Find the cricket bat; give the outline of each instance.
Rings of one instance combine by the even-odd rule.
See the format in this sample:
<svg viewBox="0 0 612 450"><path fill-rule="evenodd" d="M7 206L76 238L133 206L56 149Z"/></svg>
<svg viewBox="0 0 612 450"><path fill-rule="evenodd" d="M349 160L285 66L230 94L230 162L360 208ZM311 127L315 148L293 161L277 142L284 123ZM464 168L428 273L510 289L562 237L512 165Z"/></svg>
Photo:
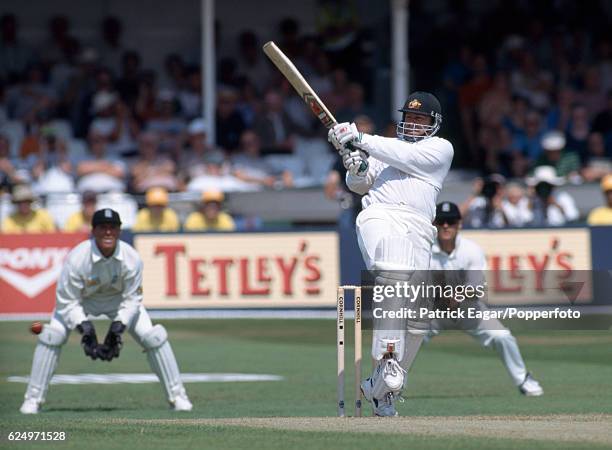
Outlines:
<svg viewBox="0 0 612 450"><path fill-rule="evenodd" d="M291 61L278 47L272 40L263 45L263 51L285 77L326 128L331 128L338 123L332 114L320 99L299 71Z"/></svg>
<svg viewBox="0 0 612 450"><path fill-rule="evenodd" d="M300 96L310 108L313 113L323 124L328 130L338 123L333 115L317 95L299 71L291 61L278 47L272 40L263 45L263 51L290 83ZM353 151L355 148L350 142L345 146Z"/></svg>

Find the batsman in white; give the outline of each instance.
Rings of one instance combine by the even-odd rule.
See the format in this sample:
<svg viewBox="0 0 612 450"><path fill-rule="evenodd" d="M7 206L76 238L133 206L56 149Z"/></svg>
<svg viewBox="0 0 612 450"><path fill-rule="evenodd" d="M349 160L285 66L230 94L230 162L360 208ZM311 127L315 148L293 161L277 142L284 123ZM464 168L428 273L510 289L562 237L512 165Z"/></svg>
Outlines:
<svg viewBox="0 0 612 450"><path fill-rule="evenodd" d="M136 250L124 241L119 240L121 221L118 212L108 208L95 211L92 220L92 238L77 245L68 255L57 284L56 295L56 306L49 324L45 325L38 337L29 382L20 411L24 414L37 414L45 400L48 386L58 362L62 346L66 343L71 330L76 328L82 337L81 342L85 355L94 359L109 361L118 357L122 346L122 333L127 330L146 352L150 366L161 382L168 400L175 411L189 411L193 408L184 389L175 357L169 342L167 332L162 325L153 325L149 316L142 303L142 261ZM98 343L94 326L87 316L106 315L112 322L103 343Z"/></svg>
<svg viewBox="0 0 612 450"><path fill-rule="evenodd" d="M401 108L402 118L397 127L397 139L359 133L354 123L342 123L335 126L328 132L328 139L340 153L347 172L346 182L349 189L359 194L366 194L362 201L363 211L357 216L356 227L358 241L367 269L377 273L376 283L394 285L399 282L410 282L415 270L426 271L429 267L432 246L436 236L436 230L432 223L434 219L436 200L452 162L454 146L447 140L436 136L442 121L441 106L436 97L428 92L413 92ZM406 370L412 363L429 328L428 320L415 319L402 322L393 326L383 322L374 322L372 354L377 363L372 376L361 383L363 395L372 405L375 416L396 416L395 399L400 395ZM393 353L389 354L389 344L394 344ZM411 306L419 307L418 301Z"/></svg>
<svg viewBox="0 0 612 450"><path fill-rule="evenodd" d="M437 241L433 247L430 271L453 271L458 275L453 277L461 284L471 284L468 280L485 279L484 272L487 268L485 255L482 249L474 242L458 234L462 226L460 209L452 202L441 202L436 209L436 218L434 224L438 229ZM490 318L486 320L467 317L463 319L434 319L431 323L431 330L428 337L432 337L447 329L461 330L472 336L484 347L493 347L497 352L513 382L518 388L520 393L527 396L539 396L543 394L543 390L540 385L527 370L516 340L509 330L503 326L497 318ZM467 307L476 308L482 311L486 310L486 306L479 300L474 300L459 302L452 301L451 308Z"/></svg>

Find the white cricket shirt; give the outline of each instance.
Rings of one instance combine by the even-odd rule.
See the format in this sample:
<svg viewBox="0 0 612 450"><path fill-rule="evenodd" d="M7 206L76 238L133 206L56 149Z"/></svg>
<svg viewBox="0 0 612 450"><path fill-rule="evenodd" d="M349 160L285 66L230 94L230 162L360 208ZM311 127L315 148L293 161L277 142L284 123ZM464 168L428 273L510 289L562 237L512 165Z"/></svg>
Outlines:
<svg viewBox="0 0 612 450"><path fill-rule="evenodd" d="M419 213L430 222L434 220L436 201L444 180L450 168L454 152L452 144L448 140L438 137L431 137L412 143L398 139L364 134L361 142L356 146L369 153L369 168L367 174L361 177L347 173L346 181L348 188L359 194L368 194L361 200L364 209L373 204L385 204L397 206L406 206Z"/></svg>
<svg viewBox="0 0 612 450"><path fill-rule="evenodd" d="M124 241L118 240L117 246L113 255L106 259L100 252L92 238L79 244L71 250L67 257L57 284L56 295L56 312L60 314L69 328L73 329L83 321L88 319L86 311L103 311L109 308L113 309L116 303L116 319L128 326L137 313L142 301L142 277L143 263L136 250Z"/></svg>

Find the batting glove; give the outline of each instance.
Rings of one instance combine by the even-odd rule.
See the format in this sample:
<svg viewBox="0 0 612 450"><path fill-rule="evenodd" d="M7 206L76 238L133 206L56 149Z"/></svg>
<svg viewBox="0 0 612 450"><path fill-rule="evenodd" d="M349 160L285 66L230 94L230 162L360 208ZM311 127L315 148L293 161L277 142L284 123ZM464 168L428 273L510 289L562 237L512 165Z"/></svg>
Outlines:
<svg viewBox="0 0 612 450"><path fill-rule="evenodd" d="M359 176L361 177L365 176L368 170L369 165L366 154L360 150L352 150L354 151L345 152L342 156L343 165L351 175Z"/></svg>
<svg viewBox="0 0 612 450"><path fill-rule="evenodd" d="M76 328L82 336L81 342L85 355L91 357L92 360L96 360L99 356L97 352L98 344L96 333L94 326L91 321L84 321L77 325Z"/></svg>
<svg viewBox="0 0 612 450"><path fill-rule="evenodd" d="M360 142L362 134L357 129L356 125L353 123L344 122L336 125L329 130L328 137L329 142L339 151L346 147L348 143L356 142Z"/></svg>
<svg viewBox="0 0 612 450"><path fill-rule="evenodd" d="M109 330L106 336L104 343L98 347L98 356L105 361L110 361L114 358L118 358L122 345L122 334L125 330L126 326L120 321L115 321L110 324Z"/></svg>

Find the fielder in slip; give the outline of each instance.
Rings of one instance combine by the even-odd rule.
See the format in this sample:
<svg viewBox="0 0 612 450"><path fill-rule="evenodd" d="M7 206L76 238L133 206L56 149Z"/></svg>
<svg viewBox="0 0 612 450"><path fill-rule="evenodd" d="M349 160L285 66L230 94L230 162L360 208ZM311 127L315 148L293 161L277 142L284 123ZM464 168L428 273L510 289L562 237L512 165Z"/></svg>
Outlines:
<svg viewBox="0 0 612 450"><path fill-rule="evenodd" d="M513 382L518 388L521 394L528 396L539 396L543 394L543 389L527 370L516 340L509 330L503 326L497 318L482 319L478 318L465 318L457 320L444 318L431 321L431 330L428 337L433 337L443 330L451 329L464 331L473 337L482 345L486 347L493 347L497 352ZM461 214L456 204L448 202L441 202L436 209L436 218L434 223L438 231L437 241L433 247L430 269L440 271L463 271L465 278L480 278L477 274L486 270L486 259L483 250L474 242L466 238L457 236L461 226ZM455 303L450 307L457 308L465 307L476 308L483 312L488 308L478 300L466 301L462 303ZM455 280L465 284L469 280Z"/></svg>
<svg viewBox="0 0 612 450"><path fill-rule="evenodd" d="M432 247L436 236L436 230L432 223L434 219L436 200L452 162L453 146L448 140L436 136L442 121L441 106L436 97L428 92L413 92L401 108L402 118L397 127L397 138L388 138L360 133L354 123L340 123L329 130L328 139L338 151L347 170L346 182L349 189L359 194L366 194L362 200L363 210L357 217L356 228L359 246L367 268L377 274L376 284L394 285L399 282L416 282L411 279L415 271L426 271L429 267ZM361 385L364 396L372 405L375 416L396 416L395 401L402 389L406 369L410 367L429 328L428 319L406 320L392 330L387 324L374 321L372 355L377 364L371 377L363 381ZM394 350L389 356L389 348Z"/></svg>
<svg viewBox="0 0 612 450"><path fill-rule="evenodd" d="M175 411L189 411L193 408L184 389L177 364L165 328L161 325L153 325L142 303L142 260L134 248L119 239L121 221L118 212L108 208L95 211L92 220L92 238L77 245L68 255L57 284L55 309L50 323L44 326L38 337L29 382L20 411L24 414L37 414L44 402L49 383L57 365L62 347L67 340L71 330L76 329L82 335L81 342L85 355L95 360L110 361L119 356L122 345L122 334L126 329L146 352L149 363L163 385L167 399ZM103 343L98 343L96 331L88 316L106 315L112 322Z"/></svg>

